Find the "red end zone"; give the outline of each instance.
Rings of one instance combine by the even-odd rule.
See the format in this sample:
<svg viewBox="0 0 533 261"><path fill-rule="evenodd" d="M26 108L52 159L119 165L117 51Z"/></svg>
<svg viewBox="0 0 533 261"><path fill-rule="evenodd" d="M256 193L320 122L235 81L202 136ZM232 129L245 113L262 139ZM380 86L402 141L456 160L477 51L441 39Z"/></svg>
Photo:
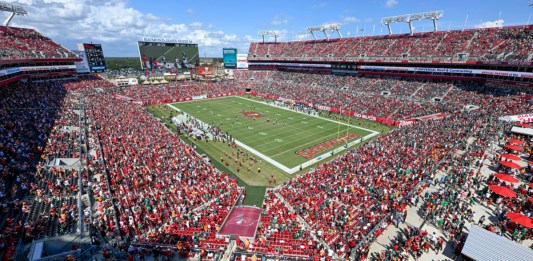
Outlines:
<svg viewBox="0 0 533 261"><path fill-rule="evenodd" d="M326 151L338 145L340 145L354 139L359 138L359 136L355 134L351 133L349 133L341 137L332 139L322 143L318 144L306 149L296 151L296 155L297 154L305 158L310 159L314 157L318 154Z"/></svg>
<svg viewBox="0 0 533 261"><path fill-rule="evenodd" d="M219 232L219 236L226 236L237 235L241 237L245 237L254 238L261 212L259 208L255 207L245 206L237 206L239 207L234 207L232 211L228 216L225 222Z"/></svg>

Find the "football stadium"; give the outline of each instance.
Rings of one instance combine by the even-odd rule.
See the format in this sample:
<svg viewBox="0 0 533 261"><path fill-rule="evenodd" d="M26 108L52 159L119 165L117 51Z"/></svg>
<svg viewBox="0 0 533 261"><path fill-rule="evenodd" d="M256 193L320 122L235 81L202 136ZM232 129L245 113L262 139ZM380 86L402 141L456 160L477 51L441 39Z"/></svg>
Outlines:
<svg viewBox="0 0 533 261"><path fill-rule="evenodd" d="M533 6L532 1L494 2L438 2L385 0L366 3L328 1L313 3L302 1L280 3L239 1L239 21L232 21L227 3L179 3L182 13L174 13L179 4L172 1L148 4L142 1L6 1L0 1L0 66L0 257L4 260L376 260L533 260L533 26L530 22ZM486 21L494 13L498 14L498 20Z"/></svg>

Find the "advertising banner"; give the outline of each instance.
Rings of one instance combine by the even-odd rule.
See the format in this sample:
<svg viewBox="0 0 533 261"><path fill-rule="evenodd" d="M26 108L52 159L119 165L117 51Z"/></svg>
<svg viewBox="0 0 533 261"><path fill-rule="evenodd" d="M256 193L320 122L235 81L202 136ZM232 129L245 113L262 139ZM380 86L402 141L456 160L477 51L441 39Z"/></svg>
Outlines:
<svg viewBox="0 0 533 261"><path fill-rule="evenodd" d="M513 115L507 116L503 116L499 118L502 121L514 122L527 123L533 122L533 113L528 113L530 114Z"/></svg>
<svg viewBox="0 0 533 261"><path fill-rule="evenodd" d="M90 71L89 65L87 59L87 57L84 51L81 51L73 50L71 51L83 60L75 63L77 73L89 73Z"/></svg>
<svg viewBox="0 0 533 261"><path fill-rule="evenodd" d="M248 63L247 54L237 54L237 69L247 69L248 67Z"/></svg>
<svg viewBox="0 0 533 261"><path fill-rule="evenodd" d="M502 71L498 70L469 69L442 68L424 67L402 67L380 66L376 66L362 65L358 68L365 70L397 71L423 72L438 73L465 74L489 75L510 77L514 77L529 78L533 79L533 73L527 72Z"/></svg>

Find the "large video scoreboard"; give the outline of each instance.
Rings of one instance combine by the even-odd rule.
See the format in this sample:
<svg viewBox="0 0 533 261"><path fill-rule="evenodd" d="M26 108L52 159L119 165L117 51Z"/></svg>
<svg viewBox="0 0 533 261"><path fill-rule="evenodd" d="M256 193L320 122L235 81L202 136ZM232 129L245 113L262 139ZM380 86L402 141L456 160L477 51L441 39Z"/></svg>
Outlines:
<svg viewBox="0 0 533 261"><path fill-rule="evenodd" d="M184 40L166 39L145 37L142 41L138 41L139 52L141 65L143 69L161 69L184 68L194 68L199 62L198 44L194 44L189 40Z"/></svg>
<svg viewBox="0 0 533 261"><path fill-rule="evenodd" d="M84 43L83 46L83 50L84 50L87 61L90 71L95 72L102 72L108 69L106 67L104 55L102 50L102 46L100 44Z"/></svg>
<svg viewBox="0 0 533 261"><path fill-rule="evenodd" d="M224 68L229 69L233 69L237 68L237 49L235 48L223 48L223 58Z"/></svg>

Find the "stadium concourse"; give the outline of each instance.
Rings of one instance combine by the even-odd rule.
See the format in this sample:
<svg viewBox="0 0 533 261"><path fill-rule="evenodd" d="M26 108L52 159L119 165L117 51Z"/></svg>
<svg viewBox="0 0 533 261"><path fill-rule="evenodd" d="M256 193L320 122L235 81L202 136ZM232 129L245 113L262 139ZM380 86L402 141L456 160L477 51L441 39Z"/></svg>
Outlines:
<svg viewBox="0 0 533 261"><path fill-rule="evenodd" d="M263 71L236 71L236 81L178 83L117 88L94 74L69 79L40 81L18 81L2 86L0 122L0 197L2 201L0 220L2 257L6 260L21 259L28 244L34 240L91 231L91 243L98 247L94 258L141 260L178 258L255 260L260 259L330 260L339 259L409 260L420 257L426 260L446 258L459 254L473 222L529 248L532 242L532 199L531 138L511 132L514 123L498 120L500 116L519 115L533 111L531 88L482 81L414 79L409 78L368 76L359 77L267 70ZM145 109L145 105L187 100L200 95L211 97L242 94L251 86L251 95L322 109L370 119L400 127L267 191L262 207L248 209L240 204L246 193L234 177L217 169ZM288 55L325 55L325 49L335 50L336 57L354 55L370 40L372 55L399 55L407 45L412 57L453 57L455 53L468 50L476 60L517 60L526 62L531 59L531 26L459 31L416 35L412 38L400 36L343 39L336 45L322 49L300 44L251 44L250 54L279 56L289 60ZM24 41L25 45L9 44L0 57L4 68L21 59L71 58L69 52L33 30L2 27L2 31L12 43ZM246 235L235 236L235 226L257 226L254 234L246 228ZM64 164L68 159L77 159L77 164ZM529 216L520 220L511 212ZM510 173L512 179L494 173ZM442 102L431 102L433 97L440 97ZM496 50L487 42L498 42ZM508 163L513 158L518 167ZM499 179L511 180L515 186Z"/></svg>

